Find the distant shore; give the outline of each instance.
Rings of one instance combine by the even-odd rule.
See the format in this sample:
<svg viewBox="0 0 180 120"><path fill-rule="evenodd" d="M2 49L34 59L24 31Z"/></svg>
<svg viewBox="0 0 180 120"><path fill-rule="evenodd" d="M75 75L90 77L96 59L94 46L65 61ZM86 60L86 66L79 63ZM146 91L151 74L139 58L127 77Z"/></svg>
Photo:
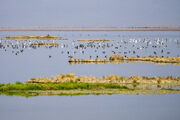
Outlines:
<svg viewBox="0 0 180 120"><path fill-rule="evenodd" d="M175 29L179 28L180 30L180 26L133 26L135 27L129 26L130 27L126 26L122 27L124 26L20 26L22 27L14 26L0 26L0 29L5 28L3 29L11 28L9 29L16 28L169 28L167 29L172 28L177 28Z"/></svg>
<svg viewBox="0 0 180 120"><path fill-rule="evenodd" d="M140 26L130 27L114 26L25 26L19 27L13 26L15 27L4 26L6 27L1 26L0 29L0 31L65 31L70 32L87 31L92 32L90 31L94 32L93 31L95 32L100 31L104 32L103 31L107 32L116 31L180 31L180 26L156 26L158 27L152 26Z"/></svg>

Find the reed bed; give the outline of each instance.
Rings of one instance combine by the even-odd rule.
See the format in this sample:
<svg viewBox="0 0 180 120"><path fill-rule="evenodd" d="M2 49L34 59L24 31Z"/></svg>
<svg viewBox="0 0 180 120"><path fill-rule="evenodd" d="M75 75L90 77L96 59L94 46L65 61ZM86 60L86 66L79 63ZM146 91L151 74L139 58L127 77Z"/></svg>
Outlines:
<svg viewBox="0 0 180 120"><path fill-rule="evenodd" d="M73 73L65 74L63 73L61 74L51 78L46 77L32 78L27 81L27 83L65 83L69 82L86 83L92 83L115 84L149 84L161 84L161 85L165 84L169 84L180 85L180 77L174 77L170 76L164 77L153 77L137 76L133 75L129 77L120 76L116 75L110 75L97 78L98 77L90 76L75 76L77 75Z"/></svg>
<svg viewBox="0 0 180 120"><path fill-rule="evenodd" d="M130 62L151 62L155 64L173 64L180 65L180 57L156 57L158 56L150 57L145 56L139 57L126 57L118 55L114 55L110 57L108 58L110 59L98 59L100 58L92 59L93 58L89 59L80 59L74 58L76 59L71 58L69 59L69 63L71 64L75 63L76 64L81 64L79 63L86 64L92 64L94 63L99 64L97 63L101 64L103 63L107 64L108 62L116 64L123 63L124 63L125 60L127 63Z"/></svg>

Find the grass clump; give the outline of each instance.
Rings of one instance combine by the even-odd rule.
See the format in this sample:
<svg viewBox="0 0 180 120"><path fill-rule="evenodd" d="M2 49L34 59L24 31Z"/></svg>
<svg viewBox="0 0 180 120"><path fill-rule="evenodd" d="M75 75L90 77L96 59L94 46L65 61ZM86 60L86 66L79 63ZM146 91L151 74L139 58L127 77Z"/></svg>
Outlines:
<svg viewBox="0 0 180 120"><path fill-rule="evenodd" d="M40 85L36 84L21 84L23 83L19 84L20 83L16 84L4 84L4 85L0 87L0 91L16 90L40 90L41 89L41 85L39 84Z"/></svg>
<svg viewBox="0 0 180 120"><path fill-rule="evenodd" d="M22 82L18 81L16 81L16 84L24 84Z"/></svg>

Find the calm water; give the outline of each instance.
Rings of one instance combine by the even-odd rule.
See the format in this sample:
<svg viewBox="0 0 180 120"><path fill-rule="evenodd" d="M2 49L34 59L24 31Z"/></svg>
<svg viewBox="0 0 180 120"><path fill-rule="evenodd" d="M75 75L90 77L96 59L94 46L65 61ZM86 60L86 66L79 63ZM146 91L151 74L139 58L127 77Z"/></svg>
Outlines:
<svg viewBox="0 0 180 120"><path fill-rule="evenodd" d="M76 120L74 119L82 120L86 119L87 120L108 120L110 119L117 120L121 119L126 120L145 120L143 119L150 120L180 120L180 115L179 113L180 109L180 105L179 103L180 99L180 95L154 95L156 96L148 95L144 95L146 96L141 95L137 96L138 95L101 95L99 96L89 95L87 96L42 96L29 98L17 97L0 96L0 112L1 120L20 120L27 119L25 120L40 119L46 120L53 119L57 119Z"/></svg>
<svg viewBox="0 0 180 120"><path fill-rule="evenodd" d="M68 41L56 41L60 44L58 48L54 47L50 48L42 47L33 48L28 46L35 41L21 42L17 42L13 40L9 41L0 41L0 83L13 83L17 81L25 82L32 77L48 77L55 76L61 73L70 73L74 72L78 75L93 75L99 77L111 74L115 74L125 76L137 75L144 76L167 76L171 75L180 77L180 65L155 65L152 63L139 63L109 64L69 65L68 61L70 56L77 58L97 58L95 57L104 58L116 54L127 56L180 56L180 32L4 32L0 31L0 38L8 36L39 35L46 35L48 34L68 38ZM63 0L17 0L0 0L0 22L1 26L89 26L165 26L179 26L180 20L180 16L178 11L180 11L180 0L113 0L113 2L109 0L77 0L73 1ZM180 94L170 94L168 95L105 95L96 96L92 95L78 96L40 96L27 98L14 96L8 96L0 95L0 120L52 120L56 119L69 120L137 120L180 120ZM75 41L79 39L107 39L114 40L114 42L104 43L79 43ZM46 41L49 42L57 42L55 41ZM90 46L96 46L91 48Z"/></svg>
<svg viewBox="0 0 180 120"><path fill-rule="evenodd" d="M142 76L168 76L170 75L179 77L180 73L180 65L156 65L152 63L133 63L113 64L110 63L106 64L76 64L70 65L68 62L70 55L74 58L89 58L90 56L95 59L97 57L102 58L109 57L114 54L117 54L125 56L170 56L174 57L180 55L180 32L0 32L0 37L13 36L36 35L46 35L48 34L68 38L68 41L45 41L48 42L59 42L59 47L35 47L37 48L30 47L30 44L34 42L42 42L42 40L38 40L36 41L32 40L24 42L12 40L6 41L0 41L0 77L0 83L13 83L17 81L25 82L32 77L48 77L55 76L61 73L75 73L78 75L93 75L99 77L111 74L115 74L125 76L137 75ZM12 119L16 120L23 119L29 120L36 119L42 119L46 120L59 118L60 119L72 120L76 119L83 120L85 119L90 120L99 119L97 120L122 119L130 120L134 119L143 120L170 120L168 119L176 120L180 120L180 103L179 105L180 98L180 94L171 94L167 95L104 95L96 96L92 95L78 96L42 96L26 98L14 96L0 96L0 115L2 120L8 120ZM115 40L110 42L92 43L82 43L75 41L81 39L104 39Z"/></svg>
<svg viewBox="0 0 180 120"><path fill-rule="evenodd" d="M140 76L170 76L168 75L176 76L180 75L180 65L156 65L152 63L140 63L108 64L87 64L89 65L76 64L70 65L68 62L70 55L74 58L90 58L90 55L94 60L97 56L101 59L107 57L107 58L114 54L117 54L125 56L165 56L180 56L180 32L0 32L0 37L13 36L38 35L45 35L49 34L53 36L58 36L70 39L66 41L45 41L48 42L58 42L59 46L50 48L45 46L33 48L29 46L34 42L41 42L45 40L31 40L26 42L22 41L8 40L10 41L1 41L0 56L1 56L0 63L1 68L0 73L1 76L0 81L2 83L14 82L19 81L24 82L33 77L48 77L55 76L61 73L75 73L78 75L93 75L99 77L104 75L115 74L123 76L139 75ZM76 42L80 39L104 39L115 40L110 42L91 43L83 42Z"/></svg>

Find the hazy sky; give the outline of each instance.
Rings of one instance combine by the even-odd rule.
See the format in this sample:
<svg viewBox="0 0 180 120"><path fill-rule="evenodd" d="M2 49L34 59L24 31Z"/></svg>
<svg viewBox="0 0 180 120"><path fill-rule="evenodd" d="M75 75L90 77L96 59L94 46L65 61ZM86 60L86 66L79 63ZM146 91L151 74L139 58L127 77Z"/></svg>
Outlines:
<svg viewBox="0 0 180 120"><path fill-rule="evenodd" d="M0 0L0 26L180 26L180 0Z"/></svg>

